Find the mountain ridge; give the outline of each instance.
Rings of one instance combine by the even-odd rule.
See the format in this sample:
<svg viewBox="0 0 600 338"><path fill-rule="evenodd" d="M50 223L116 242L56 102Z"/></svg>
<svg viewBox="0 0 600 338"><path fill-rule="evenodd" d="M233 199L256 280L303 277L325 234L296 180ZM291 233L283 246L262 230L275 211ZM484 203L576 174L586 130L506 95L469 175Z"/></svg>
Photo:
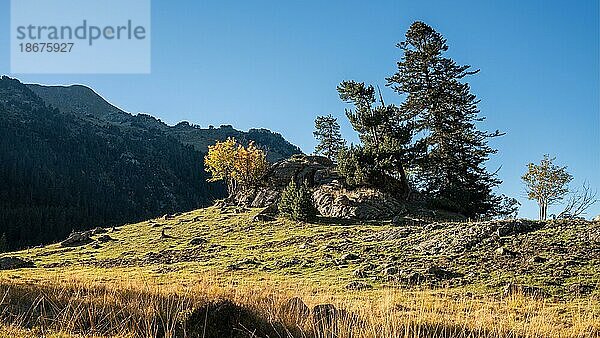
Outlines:
<svg viewBox="0 0 600 338"><path fill-rule="evenodd" d="M302 153L300 148L288 142L278 133L262 128L252 128L247 131L241 131L234 128L230 125L224 124L217 128L210 126L206 128L202 128L187 121L181 121L172 126L148 113L140 113L134 114L127 112L111 103L91 88L84 85L78 84L65 86L61 85L48 86L39 84L26 84L26 86L39 96L47 103L59 109L60 111L86 115L91 122L134 126L144 128L155 128L174 137L183 143L191 145L197 150L206 153L208 146L216 141L221 141L229 137L234 137L244 144L252 141L265 150L269 161L274 162L287 158L293 155Z"/></svg>

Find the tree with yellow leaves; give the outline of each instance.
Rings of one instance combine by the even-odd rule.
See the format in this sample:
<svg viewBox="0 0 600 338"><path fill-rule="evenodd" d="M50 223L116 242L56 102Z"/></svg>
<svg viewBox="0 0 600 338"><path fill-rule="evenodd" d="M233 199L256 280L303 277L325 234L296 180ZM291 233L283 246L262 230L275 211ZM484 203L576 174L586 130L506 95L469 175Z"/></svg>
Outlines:
<svg viewBox="0 0 600 338"><path fill-rule="evenodd" d="M226 182L229 196L231 197L239 188L245 189L254 186L262 176L266 170L268 166L265 153L256 147L252 141L246 148L238 144L234 138L228 138L228 139L209 147L208 153L205 157L205 165L206 169L211 175L210 182L219 181L221 180Z"/></svg>
<svg viewBox="0 0 600 338"><path fill-rule="evenodd" d="M237 149L237 155L234 164L233 178L239 185L243 189L255 186L266 170L268 166L265 153L254 145L254 141L249 144L245 149L243 146L239 145Z"/></svg>
<svg viewBox="0 0 600 338"><path fill-rule="evenodd" d="M212 175L207 181L212 182L223 180L226 183L228 192L230 197L235 190L235 182L233 178L233 174L235 165L235 160L237 152L237 144L235 138L228 138L226 141L218 142L214 145L208 147L208 152L204 160L206 170Z"/></svg>

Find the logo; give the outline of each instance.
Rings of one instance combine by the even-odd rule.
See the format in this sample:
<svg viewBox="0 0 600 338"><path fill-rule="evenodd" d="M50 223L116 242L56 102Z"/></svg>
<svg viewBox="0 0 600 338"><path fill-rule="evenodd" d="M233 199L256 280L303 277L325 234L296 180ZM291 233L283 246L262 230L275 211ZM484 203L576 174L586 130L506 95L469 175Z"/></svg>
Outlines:
<svg viewBox="0 0 600 338"><path fill-rule="evenodd" d="M115 74L150 73L151 48L150 35L150 0L11 0L11 73L110 73Z"/></svg>

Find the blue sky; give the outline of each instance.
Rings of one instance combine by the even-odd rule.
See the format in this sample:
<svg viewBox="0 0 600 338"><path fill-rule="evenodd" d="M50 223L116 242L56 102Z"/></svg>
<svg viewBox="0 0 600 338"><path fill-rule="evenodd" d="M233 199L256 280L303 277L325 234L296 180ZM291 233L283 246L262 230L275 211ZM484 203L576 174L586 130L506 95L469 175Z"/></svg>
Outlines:
<svg viewBox="0 0 600 338"><path fill-rule="evenodd" d="M587 180L593 188L600 189L599 9L597 0L565 1L375 1L368 3L364 1L152 1L152 72L148 75L28 75L10 74L9 45L9 0L0 1L0 62L0 73L12 75L23 81L47 84L84 84L93 88L111 102L132 113L147 112L171 124L185 120L204 126L230 124L240 129L263 127L279 132L306 152L311 152L315 143L312 137L313 122L315 115L331 113L340 118L344 136L351 141L358 139L343 116L344 105L338 97L334 87L343 79L354 79L384 86L386 77L393 73L401 52L394 47L414 20L425 21L447 37L450 48L448 55L462 64L469 64L482 70L479 74L469 79L473 92L481 99L480 110L487 119L480 127L490 130L500 129L508 134L492 143L500 151L488 164L492 171L500 167L499 176L504 182L498 191L518 198L523 203L520 216L537 217L536 203L526 200L520 178L528 161L538 161L545 152L556 156L558 163L568 165L575 178L574 187ZM384 94L387 101L399 103L401 98L386 88ZM600 213L600 202L590 211L590 217Z"/></svg>

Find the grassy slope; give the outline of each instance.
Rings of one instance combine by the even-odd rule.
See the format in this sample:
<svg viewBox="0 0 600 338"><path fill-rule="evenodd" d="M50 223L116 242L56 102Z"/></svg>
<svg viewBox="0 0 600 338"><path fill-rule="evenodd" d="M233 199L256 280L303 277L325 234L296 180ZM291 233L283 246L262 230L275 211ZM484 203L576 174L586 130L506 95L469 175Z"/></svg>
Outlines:
<svg viewBox="0 0 600 338"><path fill-rule="evenodd" d="M280 219L266 222L258 222L251 220L260 211L235 208L220 209L213 207L186 213L167 220L159 219L125 225L107 233L115 241L64 248L57 244L11 254L33 261L39 269L3 272L3 276L49 274L72 269L80 272L86 269L93 275L98 268L121 271L141 271L156 276L167 274L183 276L198 273L212 273L224 280L243 278L250 281L263 279L288 281L293 280L308 284L341 290L349 282L359 280L378 288L403 284L382 273L386 266L395 266L401 274L423 273L432 265L464 276L437 281L436 286L453 287L461 286L472 291L496 292L509 281L542 287L553 295L565 295L578 286L587 287L587 293L600 294L597 286L600 281L600 254L597 243L585 242L585 232L598 232L600 225L587 223L572 225L565 223L543 226L540 230L505 237L483 236L480 243L473 243L468 224L434 226L423 232L423 226L395 226L388 224L366 224L336 225L298 223ZM500 257L493 251L501 245L519 253L515 256ZM340 260L344 253L355 253L362 259L346 262ZM206 239L206 244L193 245L189 242L196 237ZM352 274L358 268L366 274L359 279ZM536 255L546 262L531 262ZM172 238L161 238L162 229ZM460 239L448 241L452 235Z"/></svg>
<svg viewBox="0 0 600 338"><path fill-rule="evenodd" d="M251 219L261 210L210 207L179 215L171 219L157 219L110 229L106 232L114 241L65 248L57 244L3 255L20 257L33 261L38 268L0 271L0 291L13 290L8 302L17 301L17 308L23 308L22 293L34 300L23 304L37 304L35 293L52 295L64 319L51 327L70 337L73 332L95 332L73 328L80 313L79 301L94 309L89 312L98 313L99 322L112 315L103 315L107 304L119 303L125 313L146 313L127 300L131 290L152 296L175 293L196 299L226 298L273 316L273 306L264 307L264 299L275 299L275 308L291 296L299 296L310 306L330 302L368 319L358 336L369 337L459 337L447 330L455 326L464 334L470 330L476 330L472 337L513 337L514 332L529 337L547 337L594 336L600 332L600 306L598 302L598 246L591 246L584 239L598 232L600 224L551 224L531 232L502 237L485 237L481 244L469 242L470 228L463 224L449 224L429 227L425 231L422 225L358 224L331 225L298 223L280 219L266 222L256 222ZM383 266L397 266L401 271L424 272L431 264L465 276L442 281L439 285L450 287L433 290L424 285L408 289L382 274ZM513 281L539 286L559 297L543 300L516 297L506 299L498 296L503 284ZM595 289L583 297L564 293L574 284L593 285ZM32 335L14 324L10 327L0 325L0 333L18 337ZM371 284L375 289L363 291L347 291L344 285L357 280ZM522 252L518 257L498 257L493 251L500 245ZM433 325L435 333L428 335L421 333L403 334L407 326L414 328ZM352 252L362 257L357 262L342 262L341 255ZM123 330L128 334L137 330L133 319ZM528 262L534 254L548 259L543 263ZM100 293L96 303L79 294ZM198 236L208 241L201 245L191 245L190 241ZM366 277L358 278L352 274L357 268L366 271ZM455 238L465 238L470 250L459 252L466 244ZM170 238L161 238L163 229Z"/></svg>

